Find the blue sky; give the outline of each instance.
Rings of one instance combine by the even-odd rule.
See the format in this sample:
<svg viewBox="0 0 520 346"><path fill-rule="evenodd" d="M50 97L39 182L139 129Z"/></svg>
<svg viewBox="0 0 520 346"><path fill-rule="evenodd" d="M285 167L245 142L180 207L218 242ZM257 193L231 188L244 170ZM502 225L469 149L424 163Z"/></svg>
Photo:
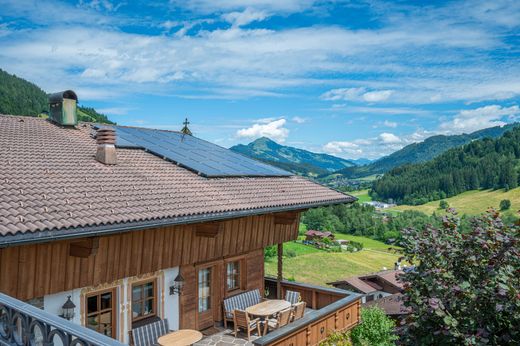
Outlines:
<svg viewBox="0 0 520 346"><path fill-rule="evenodd" d="M227 147L237 143L246 143L261 136L267 136L285 144L348 158L377 158L432 135L462 133L518 120L520 116L520 1L359 1L267 0L117 1L113 0L49 1L0 0L0 68L34 82L48 92L70 89L76 90L82 104L95 107L120 124L180 130L184 117L190 118L192 131L198 136Z"/></svg>

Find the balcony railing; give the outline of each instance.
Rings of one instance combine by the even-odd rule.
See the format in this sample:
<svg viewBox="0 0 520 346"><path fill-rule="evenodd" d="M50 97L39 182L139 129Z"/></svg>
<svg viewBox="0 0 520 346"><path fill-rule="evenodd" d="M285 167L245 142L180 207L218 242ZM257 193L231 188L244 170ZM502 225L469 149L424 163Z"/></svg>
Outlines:
<svg viewBox="0 0 520 346"><path fill-rule="evenodd" d="M316 345L327 338L331 333L346 331L351 329L359 323L359 312L361 295L350 291L311 285L286 281L282 281L282 293L285 294L286 290L297 291L301 293L302 301L306 301L308 307L314 309L302 318L270 333L254 341L253 344L259 346L293 346ZM265 278L265 286L268 291L273 299L276 291L276 279L270 278Z"/></svg>
<svg viewBox="0 0 520 346"><path fill-rule="evenodd" d="M122 346L123 344L115 340L89 329L73 323L67 320L44 311L33 306L1 293L0 294L0 345L11 346L17 345L74 346Z"/></svg>

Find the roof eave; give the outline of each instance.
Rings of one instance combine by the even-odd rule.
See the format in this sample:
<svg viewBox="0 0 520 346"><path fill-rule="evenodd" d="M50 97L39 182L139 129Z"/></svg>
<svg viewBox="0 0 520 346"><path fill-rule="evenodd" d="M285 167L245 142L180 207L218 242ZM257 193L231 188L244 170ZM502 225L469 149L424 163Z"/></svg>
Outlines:
<svg viewBox="0 0 520 346"><path fill-rule="evenodd" d="M120 223L108 225L92 226L63 229L19 233L0 236L0 248L38 243L71 239L115 234L152 228L176 225L189 224L223 220L271 213L301 210L326 206L342 204L349 204L354 202L358 199L349 195L349 199L344 198L336 200L292 205L276 207L270 207L255 209L216 213L195 215L140 221Z"/></svg>

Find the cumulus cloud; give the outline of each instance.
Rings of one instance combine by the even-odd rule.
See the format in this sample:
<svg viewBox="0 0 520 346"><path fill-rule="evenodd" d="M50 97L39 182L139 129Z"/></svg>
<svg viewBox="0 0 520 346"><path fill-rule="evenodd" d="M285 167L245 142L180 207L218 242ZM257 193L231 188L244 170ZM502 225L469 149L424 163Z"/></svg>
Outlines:
<svg viewBox="0 0 520 346"><path fill-rule="evenodd" d="M286 123L286 119L280 119L269 122L259 122L254 124L250 127L241 129L236 132L237 136L243 138L249 138L254 139L262 137L267 137L274 140L278 142L284 142L289 134L289 129L284 127Z"/></svg>
<svg viewBox="0 0 520 346"><path fill-rule="evenodd" d="M378 90L368 91L367 88L361 87L356 88L338 88L330 90L322 94L321 98L325 100L332 101L344 100L351 101L355 101L359 102L362 101L372 103L385 101L389 99L394 92L393 90Z"/></svg>
<svg viewBox="0 0 520 346"><path fill-rule="evenodd" d="M360 149L358 144L352 142L346 141L332 141L325 144L322 149L327 153L334 154L361 154L362 150Z"/></svg>
<svg viewBox="0 0 520 346"><path fill-rule="evenodd" d="M378 138L380 139L382 143L387 144L392 144L399 143L401 142L401 138L391 133L383 132L385 133L381 133Z"/></svg>
<svg viewBox="0 0 520 346"><path fill-rule="evenodd" d="M461 110L452 120L441 123L440 129L448 133L470 133L482 129L495 126L504 126L508 120L514 120L520 113L520 109L517 105L508 107L504 107L499 105L488 105L479 108L467 110Z"/></svg>

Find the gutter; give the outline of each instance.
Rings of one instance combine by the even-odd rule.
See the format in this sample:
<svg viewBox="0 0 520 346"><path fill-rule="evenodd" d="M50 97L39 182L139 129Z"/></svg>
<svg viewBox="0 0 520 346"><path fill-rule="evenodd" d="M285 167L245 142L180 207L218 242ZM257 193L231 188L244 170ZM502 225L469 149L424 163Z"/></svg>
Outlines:
<svg viewBox="0 0 520 346"><path fill-rule="evenodd" d="M323 202L291 205L289 206L261 208L252 210L245 210L206 214L175 217L143 221L120 223L110 225L90 226L57 230L51 230L19 233L12 235L0 236L0 249L15 246L46 242L89 237L111 235L133 231L167 226L178 225L217 221L256 215L299 210L334 205L352 203L356 201L357 197L349 196L352 200L348 201L344 199L340 200Z"/></svg>

